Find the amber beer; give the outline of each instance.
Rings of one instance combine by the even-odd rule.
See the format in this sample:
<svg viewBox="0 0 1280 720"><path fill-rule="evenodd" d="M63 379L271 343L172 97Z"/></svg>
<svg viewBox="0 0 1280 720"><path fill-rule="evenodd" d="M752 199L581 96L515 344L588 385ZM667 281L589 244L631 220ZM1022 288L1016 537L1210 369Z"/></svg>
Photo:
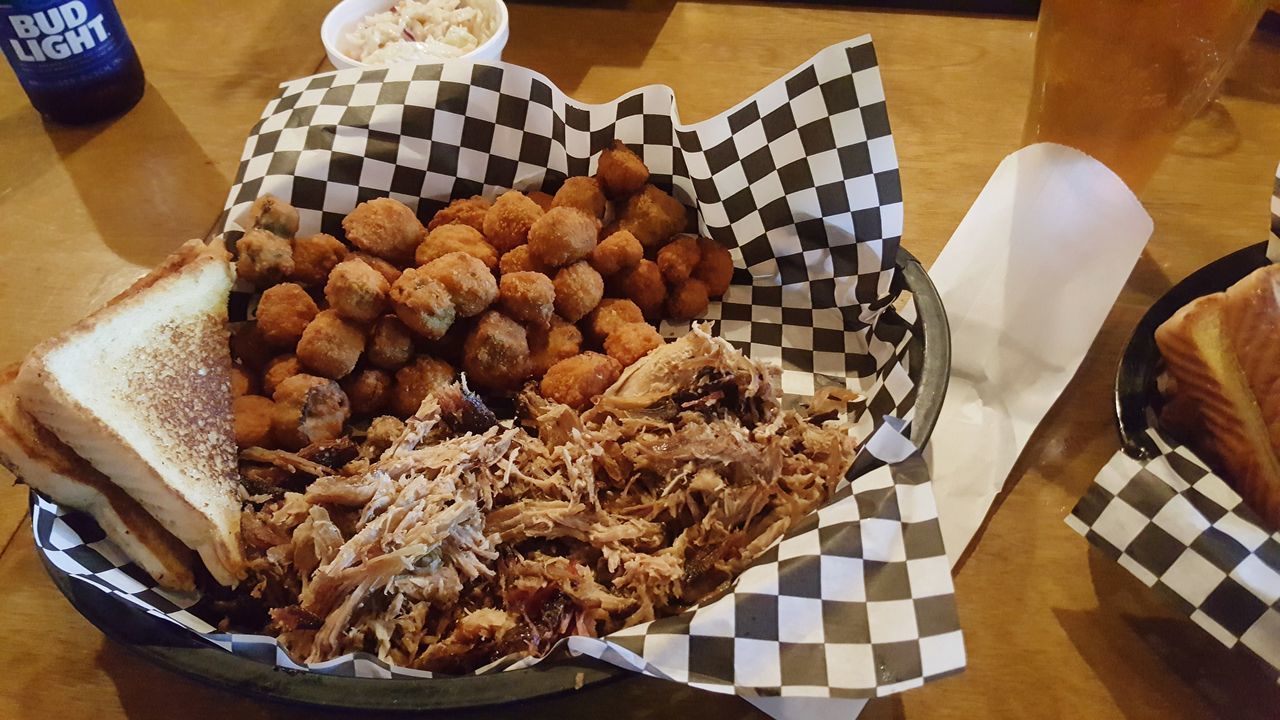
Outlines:
<svg viewBox="0 0 1280 720"><path fill-rule="evenodd" d="M1025 142L1051 141L1071 146L1089 153L1115 171L1136 192L1145 187L1180 130L1213 96L1241 47L1246 43L1265 8L1265 0L1042 0L1037 30L1034 86L1024 134Z"/></svg>

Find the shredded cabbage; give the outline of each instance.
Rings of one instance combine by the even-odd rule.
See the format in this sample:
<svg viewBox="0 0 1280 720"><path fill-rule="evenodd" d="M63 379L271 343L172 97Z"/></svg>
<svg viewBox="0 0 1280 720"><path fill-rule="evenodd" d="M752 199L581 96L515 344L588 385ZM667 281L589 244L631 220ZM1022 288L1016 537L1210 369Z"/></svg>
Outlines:
<svg viewBox="0 0 1280 720"><path fill-rule="evenodd" d="M347 37L350 46L347 54L355 60L374 65L385 65L404 62L436 62L461 56L474 50L494 33L497 19L475 7L463 4L463 0L401 0L389 10L365 17Z"/></svg>

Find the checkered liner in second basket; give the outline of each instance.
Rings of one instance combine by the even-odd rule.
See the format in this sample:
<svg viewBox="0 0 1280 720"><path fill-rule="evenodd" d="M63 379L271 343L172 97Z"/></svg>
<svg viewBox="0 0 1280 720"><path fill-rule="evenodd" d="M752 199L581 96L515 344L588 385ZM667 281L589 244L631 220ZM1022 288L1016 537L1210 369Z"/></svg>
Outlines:
<svg viewBox="0 0 1280 720"><path fill-rule="evenodd" d="M359 202L384 195L405 201L425 220L450 198L495 194L508 188L555 190L565 177L592 173L599 154L616 137L641 153L657 184L698 210L701 231L730 248L739 269L729 293L707 311L716 332L755 358L781 363L785 393L803 397L830 383L860 389L868 398L862 451L891 464L846 483L828 505L802 520L737 580L730 594L681 615L628 629L605 639L573 638L566 647L638 671L722 692L819 697L866 696L896 692L963 668L964 656L949 571L927 471L893 416L910 419L917 395L906 366L911 327L894 310L893 274L903 215L896 160L871 40L864 38L833 46L722 116L689 126L679 124L670 88L646 87L605 105L578 105L536 73L509 65L464 63L333 73L286 83L249 138L222 227L229 232L256 196L272 192L300 209L301 231L342 235L340 219ZM191 629L238 655L298 669L270 637L213 635L196 600L160 593L75 515L37 497L32 510L37 543L59 569ZM358 655L304 668L314 672L371 677L428 676ZM526 661L481 671L524 668Z"/></svg>
<svg viewBox="0 0 1280 720"><path fill-rule="evenodd" d="M1278 164L1273 194L1270 207L1271 211L1271 232L1268 247L1267 256L1273 262L1280 262L1280 166Z"/></svg>
<svg viewBox="0 0 1280 720"><path fill-rule="evenodd" d="M1236 493L1188 448L1152 429L1148 434L1161 454L1145 462L1119 452L1107 463L1066 522L1147 585L1161 590L1190 618L1229 648L1241 644L1280 671L1280 533L1270 534Z"/></svg>

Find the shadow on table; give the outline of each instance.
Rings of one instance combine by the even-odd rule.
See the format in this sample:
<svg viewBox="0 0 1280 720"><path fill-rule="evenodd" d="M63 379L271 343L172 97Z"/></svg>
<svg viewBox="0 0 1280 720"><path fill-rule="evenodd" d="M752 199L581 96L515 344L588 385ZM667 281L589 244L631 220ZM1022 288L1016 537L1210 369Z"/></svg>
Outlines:
<svg viewBox="0 0 1280 720"><path fill-rule="evenodd" d="M572 96L593 66L638 68L642 65L675 4L674 0L602 0L586 3L569 0L518 0L508 4L512 34L519 33L519 43L508 44L502 60L546 73L559 88ZM562 58L551 71L541 63L547 58ZM697 48L689 48L690 53L698 52ZM661 82L656 76L651 82Z"/></svg>
<svg viewBox="0 0 1280 720"><path fill-rule="evenodd" d="M126 716L134 720L167 720L176 716L188 720L304 720L360 718L404 718L408 715L323 710L255 699L226 690L206 686L152 665L117 643L104 641L97 657L98 667L111 678ZM431 713L426 715L454 720L489 720L517 715L523 720L598 720L606 710L610 720L668 720L672 718L703 717L721 720L756 720L768 717L737 697L704 692L665 681L634 676L550 698L487 709Z"/></svg>
<svg viewBox="0 0 1280 720"><path fill-rule="evenodd" d="M1129 718L1152 717L1156 709L1149 704L1152 688L1169 688L1169 675L1181 680L1181 686L1163 701L1161 717L1167 720L1202 718L1207 708L1217 717L1244 720L1273 718L1275 709L1280 706L1280 689L1259 660L1242 649L1227 649L1188 618L1175 615L1170 605L1167 616L1152 615L1150 605L1163 601L1109 558L1090 550L1090 575L1101 607L1094 610L1054 610L1060 624L1085 661L1093 667L1099 680L1106 686L1117 708ZM1121 667L1120 673L1107 670Z"/></svg>
<svg viewBox="0 0 1280 720"><path fill-rule="evenodd" d="M1125 292L1137 292L1148 298L1153 302L1173 287L1182 278L1171 278L1160 265L1150 254L1150 246L1143 252L1139 258L1132 273L1125 286Z"/></svg>
<svg viewBox="0 0 1280 720"><path fill-rule="evenodd" d="M901 696L894 695L889 697L873 699L869 701L862 713L858 716L857 720L904 720L906 716Z"/></svg>
<svg viewBox="0 0 1280 720"><path fill-rule="evenodd" d="M104 243L119 256L137 265L152 266L187 238L204 236L215 209L223 205L229 184L155 87L149 84L139 104L119 118L85 126L64 126L46 122L45 129Z"/></svg>

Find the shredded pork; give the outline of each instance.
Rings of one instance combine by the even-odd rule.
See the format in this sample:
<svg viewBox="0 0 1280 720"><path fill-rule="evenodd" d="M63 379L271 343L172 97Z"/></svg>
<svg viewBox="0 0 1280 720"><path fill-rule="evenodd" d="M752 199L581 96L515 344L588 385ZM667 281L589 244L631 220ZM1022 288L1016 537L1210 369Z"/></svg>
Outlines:
<svg viewBox="0 0 1280 720"><path fill-rule="evenodd" d="M442 672L467 672L504 657L544 653L566 635L597 636L686 609L720 589L804 515L822 503L851 466L856 443L845 423L780 409L778 369L752 362L727 343L697 328L683 339L656 350L635 364L582 415L527 390L517 399L520 424L504 429L459 385L430 396L381 457L352 475L324 474L300 492L288 492L246 511L243 534L256 580L252 595L268 610L268 627L300 661L322 661L353 651L366 651L396 665Z"/></svg>

